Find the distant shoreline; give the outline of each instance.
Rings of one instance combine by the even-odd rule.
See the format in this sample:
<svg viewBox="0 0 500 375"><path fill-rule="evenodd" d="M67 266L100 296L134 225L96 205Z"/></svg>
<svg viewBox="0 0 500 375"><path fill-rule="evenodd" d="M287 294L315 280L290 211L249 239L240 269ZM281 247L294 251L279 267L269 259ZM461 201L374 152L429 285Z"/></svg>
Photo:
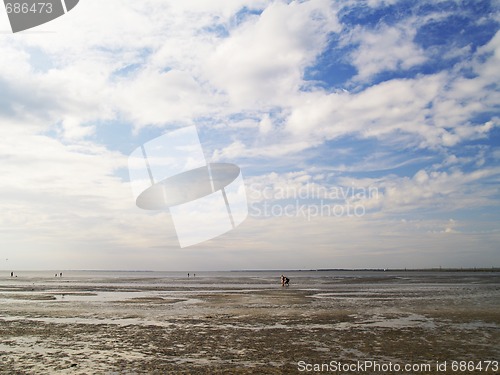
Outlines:
<svg viewBox="0 0 500 375"><path fill-rule="evenodd" d="M171 273L205 273L228 272L234 273L243 272L274 272L278 273L291 272L500 272L500 267L492 267L488 268L484 267L473 267L469 268L384 268L329 268L307 269L253 269L231 270L182 270L178 271L166 270L120 270L98 269L68 269L38 270L16 269L13 271L18 272L88 272L111 273L121 273L125 272L130 273L160 273L164 272ZM2 269L0 272L11 272L11 269Z"/></svg>
<svg viewBox="0 0 500 375"><path fill-rule="evenodd" d="M271 270L232 270L228 272L500 272L500 267L492 267L490 268L389 268L385 269L379 268L362 268L358 269L342 268L306 269ZM227 272L225 271L207 271L210 272Z"/></svg>

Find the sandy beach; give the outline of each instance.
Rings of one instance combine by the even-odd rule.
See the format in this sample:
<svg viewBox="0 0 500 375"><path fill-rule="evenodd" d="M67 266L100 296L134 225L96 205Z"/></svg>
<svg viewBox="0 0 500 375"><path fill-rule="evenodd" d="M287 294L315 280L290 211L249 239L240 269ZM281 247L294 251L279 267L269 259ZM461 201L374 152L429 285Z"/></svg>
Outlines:
<svg viewBox="0 0 500 375"><path fill-rule="evenodd" d="M5 271L5 277L0 278L0 374L240 374L355 373L377 374L388 373L442 374L465 373L500 373L500 273L483 272L288 272L292 284L288 287L280 287L278 274L267 272L201 273L189 278L184 274L136 273L65 273L62 278L51 274L19 273L18 277L10 278Z"/></svg>

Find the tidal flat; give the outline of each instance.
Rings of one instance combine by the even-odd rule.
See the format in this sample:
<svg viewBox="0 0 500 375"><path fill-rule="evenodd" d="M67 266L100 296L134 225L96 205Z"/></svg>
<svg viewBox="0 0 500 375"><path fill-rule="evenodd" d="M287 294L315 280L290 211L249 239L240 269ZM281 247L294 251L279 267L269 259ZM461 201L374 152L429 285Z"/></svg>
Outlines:
<svg viewBox="0 0 500 375"><path fill-rule="evenodd" d="M200 272L189 277L184 273L138 272L85 272L65 271L63 277L55 277L53 272L20 272L16 277L0 276L0 374L288 374L311 373L415 374L500 373L500 272L381 271L298 271L285 273L292 280L289 287L281 287L278 272ZM405 371L407 365L414 366Z"/></svg>

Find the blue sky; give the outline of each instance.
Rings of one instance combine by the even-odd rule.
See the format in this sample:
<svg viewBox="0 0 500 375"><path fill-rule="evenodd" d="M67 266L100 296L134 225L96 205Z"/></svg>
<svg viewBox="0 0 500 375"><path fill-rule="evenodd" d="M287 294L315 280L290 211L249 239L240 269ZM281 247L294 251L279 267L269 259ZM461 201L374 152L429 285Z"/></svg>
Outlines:
<svg viewBox="0 0 500 375"><path fill-rule="evenodd" d="M500 136L499 121L500 42L498 1L399 1L395 0L337 1L248 1L244 0L182 1L83 0L69 14L29 31L11 34L6 12L0 12L0 136L0 173L0 269L129 269L184 270L433 267L500 267ZM134 205L126 162L131 152L142 144L174 129L196 125L207 161L236 163L243 170L250 216L234 230L212 240L181 249L169 211L143 211ZM319 212L326 204L335 210ZM357 215L348 214L356 206Z"/></svg>

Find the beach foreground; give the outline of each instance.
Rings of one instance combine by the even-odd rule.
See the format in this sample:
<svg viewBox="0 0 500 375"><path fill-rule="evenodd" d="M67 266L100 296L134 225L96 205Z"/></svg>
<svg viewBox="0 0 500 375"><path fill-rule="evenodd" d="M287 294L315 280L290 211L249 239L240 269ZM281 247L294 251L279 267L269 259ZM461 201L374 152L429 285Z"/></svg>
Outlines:
<svg viewBox="0 0 500 375"><path fill-rule="evenodd" d="M292 281L290 287L280 287L279 274L242 272L191 276L134 273L80 273L57 278L30 274L0 279L0 373L5 374L208 374L251 374L346 373L380 374L403 373L428 374L477 373L500 373L500 273L382 272L300 272L288 274Z"/></svg>

